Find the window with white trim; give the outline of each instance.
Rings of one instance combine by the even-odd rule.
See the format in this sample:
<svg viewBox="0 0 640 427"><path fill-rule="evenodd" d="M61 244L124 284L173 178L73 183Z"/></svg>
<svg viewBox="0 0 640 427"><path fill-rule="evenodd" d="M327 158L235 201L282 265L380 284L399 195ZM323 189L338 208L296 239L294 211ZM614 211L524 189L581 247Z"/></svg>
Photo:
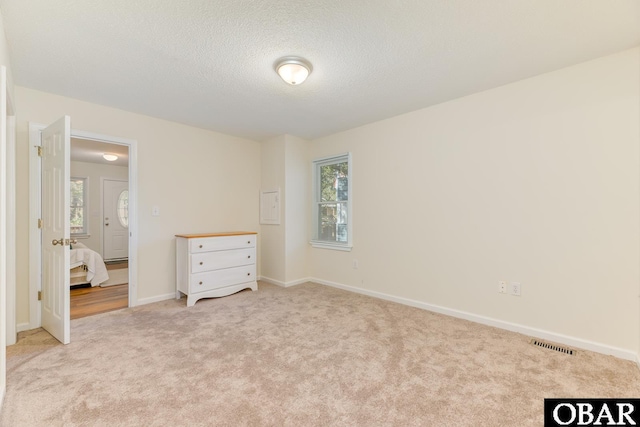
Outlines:
<svg viewBox="0 0 640 427"><path fill-rule="evenodd" d="M352 198L351 183L352 178L351 157L350 152L342 155L313 160L313 188L314 200L313 213L314 235L311 242L312 246L340 250L351 250L352 244L352 226L351 203Z"/></svg>
<svg viewBox="0 0 640 427"><path fill-rule="evenodd" d="M88 178L84 177L71 177L70 182L70 231L71 235L88 235L87 221L88 217L87 212L87 196Z"/></svg>

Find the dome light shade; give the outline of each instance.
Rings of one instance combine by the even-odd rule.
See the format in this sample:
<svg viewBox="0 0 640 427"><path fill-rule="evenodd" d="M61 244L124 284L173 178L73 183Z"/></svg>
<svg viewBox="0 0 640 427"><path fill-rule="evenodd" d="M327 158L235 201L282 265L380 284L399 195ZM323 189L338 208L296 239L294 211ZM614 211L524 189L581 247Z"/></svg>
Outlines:
<svg viewBox="0 0 640 427"><path fill-rule="evenodd" d="M276 71L285 82L291 85L298 85L305 81L308 76L312 71L312 67L310 63L302 58L296 57L284 57L277 61L275 68Z"/></svg>
<svg viewBox="0 0 640 427"><path fill-rule="evenodd" d="M104 155L103 153L103 158L108 161L112 162L117 160L118 158L118 156L113 154L109 154L105 153Z"/></svg>

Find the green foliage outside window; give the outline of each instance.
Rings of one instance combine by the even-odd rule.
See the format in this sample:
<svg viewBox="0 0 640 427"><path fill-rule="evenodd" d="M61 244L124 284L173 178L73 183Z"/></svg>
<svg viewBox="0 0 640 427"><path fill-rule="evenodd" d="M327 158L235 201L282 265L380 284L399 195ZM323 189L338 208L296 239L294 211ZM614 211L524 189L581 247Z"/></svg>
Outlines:
<svg viewBox="0 0 640 427"><path fill-rule="evenodd" d="M79 234L86 233L85 226L85 179L80 179L72 178L70 182L70 226L71 234Z"/></svg>
<svg viewBox="0 0 640 427"><path fill-rule="evenodd" d="M320 166L320 202L318 206L319 210L318 215L320 220L319 222L318 239L323 241L346 242L347 238L348 184L348 162L337 163Z"/></svg>

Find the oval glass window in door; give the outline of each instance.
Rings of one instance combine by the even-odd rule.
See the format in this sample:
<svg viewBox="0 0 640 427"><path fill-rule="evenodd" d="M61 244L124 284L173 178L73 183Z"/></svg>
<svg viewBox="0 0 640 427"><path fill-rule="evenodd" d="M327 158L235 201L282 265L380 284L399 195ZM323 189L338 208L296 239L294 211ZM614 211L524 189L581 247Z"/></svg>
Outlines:
<svg viewBox="0 0 640 427"><path fill-rule="evenodd" d="M118 219L120 223L123 227L128 228L128 190L123 190L120 194L117 201L117 213Z"/></svg>

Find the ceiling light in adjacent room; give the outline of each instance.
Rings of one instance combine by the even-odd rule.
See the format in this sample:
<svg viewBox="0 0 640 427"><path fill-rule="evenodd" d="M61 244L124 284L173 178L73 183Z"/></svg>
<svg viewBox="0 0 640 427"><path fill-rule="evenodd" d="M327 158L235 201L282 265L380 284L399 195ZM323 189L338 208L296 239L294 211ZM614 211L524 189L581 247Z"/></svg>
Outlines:
<svg viewBox="0 0 640 427"><path fill-rule="evenodd" d="M291 85L297 85L303 83L311 72L312 71L312 67L310 63L304 59L299 57L284 57L277 61L275 67L276 71L285 82Z"/></svg>
<svg viewBox="0 0 640 427"><path fill-rule="evenodd" d="M108 161L112 162L117 160L118 158L118 156L113 154L109 154L105 153L104 155L103 153L103 158Z"/></svg>

